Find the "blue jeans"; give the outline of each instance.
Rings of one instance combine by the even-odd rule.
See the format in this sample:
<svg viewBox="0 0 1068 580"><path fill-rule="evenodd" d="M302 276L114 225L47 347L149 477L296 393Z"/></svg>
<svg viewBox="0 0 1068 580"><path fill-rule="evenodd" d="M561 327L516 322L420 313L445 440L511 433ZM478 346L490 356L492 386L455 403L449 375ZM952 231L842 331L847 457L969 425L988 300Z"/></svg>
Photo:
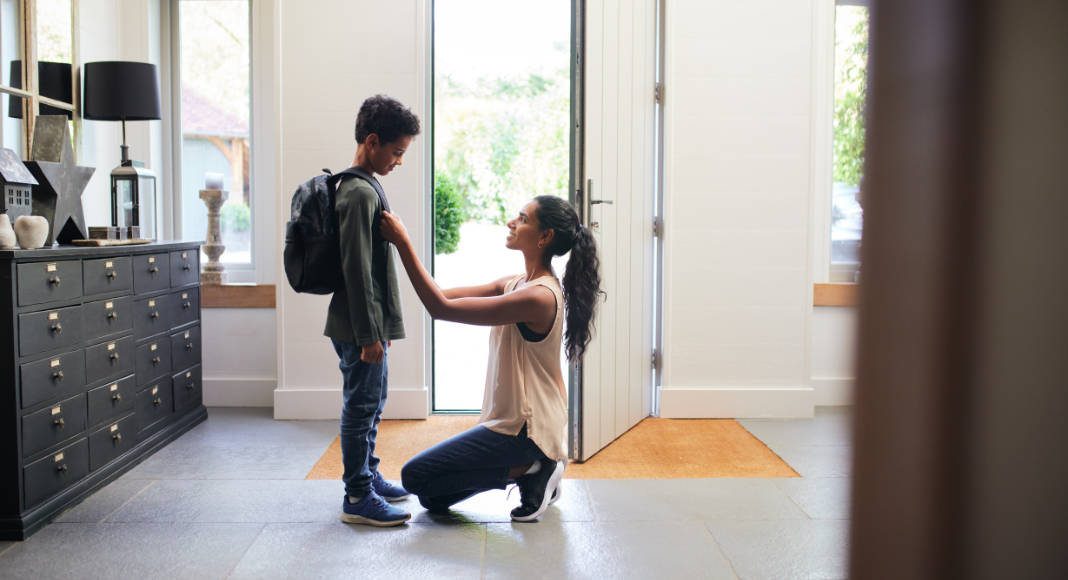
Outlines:
<svg viewBox="0 0 1068 580"><path fill-rule="evenodd" d="M331 339L340 360L339 365L343 378L343 406L340 430L340 438L344 471L343 478L346 494L355 497L361 497L369 491L380 460L374 453L379 422L387 399L388 369L388 353L383 354L382 364L370 364L360 360L361 347L352 343ZM383 350L387 349L387 344L382 342Z"/></svg>
<svg viewBox="0 0 1068 580"><path fill-rule="evenodd" d="M508 476L511 467L529 464L546 456L527 435L527 430L525 425L517 436L499 434L481 426L477 426L423 451L405 464L402 470L402 483L405 489L419 496L420 501L425 508L445 508L479 493L493 489L505 489L509 481Z"/></svg>

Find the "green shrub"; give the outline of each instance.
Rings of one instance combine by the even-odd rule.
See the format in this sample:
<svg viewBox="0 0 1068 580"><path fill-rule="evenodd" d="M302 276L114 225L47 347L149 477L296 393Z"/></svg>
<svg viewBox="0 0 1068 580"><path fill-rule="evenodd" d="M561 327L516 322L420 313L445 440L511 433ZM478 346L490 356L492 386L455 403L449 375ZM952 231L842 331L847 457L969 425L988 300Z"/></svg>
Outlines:
<svg viewBox="0 0 1068 580"><path fill-rule="evenodd" d="M434 192L435 224L435 254L450 254L456 252L460 238L460 226L467 221L467 213L464 207L464 200L452 179L444 171L435 171Z"/></svg>
<svg viewBox="0 0 1068 580"><path fill-rule="evenodd" d="M243 202L225 203L220 211L221 227L223 231L234 232L242 232L248 230L251 224L251 215L249 206Z"/></svg>

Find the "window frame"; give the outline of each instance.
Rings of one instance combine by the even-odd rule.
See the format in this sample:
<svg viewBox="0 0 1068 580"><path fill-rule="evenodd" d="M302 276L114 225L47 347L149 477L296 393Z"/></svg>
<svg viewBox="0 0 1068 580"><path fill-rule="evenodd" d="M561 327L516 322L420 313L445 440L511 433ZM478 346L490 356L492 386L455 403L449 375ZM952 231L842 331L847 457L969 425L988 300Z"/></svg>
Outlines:
<svg viewBox="0 0 1068 580"><path fill-rule="evenodd" d="M19 24L20 36L18 40L22 55L22 85L26 89L19 89L6 85L0 84L0 93L23 98L23 131L22 140L24 151L23 157L29 158L32 150L34 126L42 104L73 112L73 133L75 160L80 162L81 152L81 96L80 83L81 57L79 31L79 0L71 0L72 84L73 92L72 97L73 103L67 103L39 95L37 35L37 0L16 0L21 7L22 17Z"/></svg>

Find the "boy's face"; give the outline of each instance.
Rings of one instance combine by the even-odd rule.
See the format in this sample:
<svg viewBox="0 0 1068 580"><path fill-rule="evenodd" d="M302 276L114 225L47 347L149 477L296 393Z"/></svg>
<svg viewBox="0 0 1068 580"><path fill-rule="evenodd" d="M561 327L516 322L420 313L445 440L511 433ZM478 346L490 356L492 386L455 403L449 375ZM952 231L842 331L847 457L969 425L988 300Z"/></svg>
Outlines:
<svg viewBox="0 0 1068 580"><path fill-rule="evenodd" d="M367 139L366 144L369 151L370 161L375 173L382 175L387 175L396 167L402 165L402 158L412 141L412 136L404 136L397 140L389 143L380 143L376 134L370 134Z"/></svg>

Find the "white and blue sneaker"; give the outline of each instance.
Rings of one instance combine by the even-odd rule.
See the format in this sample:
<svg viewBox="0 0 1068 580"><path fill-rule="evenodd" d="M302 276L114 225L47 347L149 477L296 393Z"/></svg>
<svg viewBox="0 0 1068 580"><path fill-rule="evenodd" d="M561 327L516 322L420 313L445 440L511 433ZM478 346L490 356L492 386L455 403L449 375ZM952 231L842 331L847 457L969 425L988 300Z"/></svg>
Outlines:
<svg viewBox="0 0 1068 580"><path fill-rule="evenodd" d="M390 505L379 496L373 490L369 490L361 500L355 504L351 503L348 494L343 500L343 511L341 515L341 522L352 524L364 524L379 527L388 527L403 524L411 518L411 513Z"/></svg>
<svg viewBox="0 0 1068 580"><path fill-rule="evenodd" d="M401 486L393 484L384 479L380 472L376 471L372 483L372 489L383 499L389 502L394 502L403 501L412 495Z"/></svg>

